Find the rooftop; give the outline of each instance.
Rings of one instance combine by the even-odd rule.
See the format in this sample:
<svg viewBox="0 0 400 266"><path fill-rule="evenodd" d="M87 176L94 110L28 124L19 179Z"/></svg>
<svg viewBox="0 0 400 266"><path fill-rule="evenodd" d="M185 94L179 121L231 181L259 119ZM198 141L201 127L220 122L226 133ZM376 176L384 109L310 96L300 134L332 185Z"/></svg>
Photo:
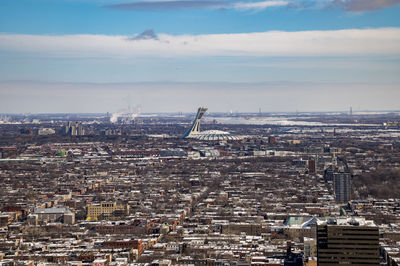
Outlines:
<svg viewBox="0 0 400 266"><path fill-rule="evenodd" d="M377 225L371 220L367 220L366 221L364 217L346 217L342 218L336 218L318 219L316 224L321 225L329 225L348 226L360 226L377 227Z"/></svg>

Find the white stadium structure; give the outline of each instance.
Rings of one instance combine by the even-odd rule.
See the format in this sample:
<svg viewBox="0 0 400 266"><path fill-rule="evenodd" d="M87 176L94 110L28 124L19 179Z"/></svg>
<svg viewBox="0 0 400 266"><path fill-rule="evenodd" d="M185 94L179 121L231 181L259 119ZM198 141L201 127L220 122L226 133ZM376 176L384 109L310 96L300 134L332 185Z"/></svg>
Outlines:
<svg viewBox="0 0 400 266"><path fill-rule="evenodd" d="M198 110L197 114L192 124L192 125L183 136L185 138L192 138L200 140L216 141L225 140L237 140L240 138L236 136L235 136L230 133L225 131L215 130L200 131L200 121L204 113L209 109L202 107L201 106Z"/></svg>

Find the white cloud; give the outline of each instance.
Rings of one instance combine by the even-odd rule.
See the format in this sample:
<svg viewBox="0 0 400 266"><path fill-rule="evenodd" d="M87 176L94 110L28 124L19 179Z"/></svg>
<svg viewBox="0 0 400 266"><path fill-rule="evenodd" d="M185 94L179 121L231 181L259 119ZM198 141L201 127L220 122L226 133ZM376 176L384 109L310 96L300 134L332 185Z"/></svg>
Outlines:
<svg viewBox="0 0 400 266"><path fill-rule="evenodd" d="M143 56L165 57L184 56L196 57L201 56L362 56L385 55L400 55L400 28L382 28L380 29L354 29L327 31L307 31L291 32L275 31L256 33L227 34L189 35L176 35L158 34L158 40L151 39L130 41L128 36L90 35L34 35L0 34L0 51L6 52L28 53L36 56L53 57L102 57L121 58Z"/></svg>
<svg viewBox="0 0 400 266"><path fill-rule="evenodd" d="M255 11L260 11L270 7L280 7L285 6L296 9L323 9L335 7L338 7L348 12L360 13L361 12L378 10L384 8L393 7L400 4L400 0L271 0L257 1L247 0L243 1L215 0L144 0L132 1L126 0L125 2L109 0L86 0L89 1L93 1L105 4L104 7L116 10L129 10L134 11L157 10L195 9L205 9L203 8L216 9L224 8L229 9L236 9L242 11L254 10Z"/></svg>
<svg viewBox="0 0 400 266"><path fill-rule="evenodd" d="M239 2L234 4L234 8L241 10L255 10L257 11L265 9L271 7L285 6L289 4L289 2L287 1L261 1L259 2Z"/></svg>

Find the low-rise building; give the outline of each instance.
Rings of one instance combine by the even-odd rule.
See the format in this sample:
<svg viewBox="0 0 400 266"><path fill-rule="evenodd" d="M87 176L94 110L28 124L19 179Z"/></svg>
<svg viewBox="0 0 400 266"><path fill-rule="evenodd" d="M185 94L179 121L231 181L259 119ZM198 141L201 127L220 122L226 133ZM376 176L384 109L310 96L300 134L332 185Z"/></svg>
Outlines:
<svg viewBox="0 0 400 266"><path fill-rule="evenodd" d="M117 202L103 202L99 204L91 204L87 206L87 220L97 220L102 216L110 216L125 215L129 214L129 205L118 205Z"/></svg>

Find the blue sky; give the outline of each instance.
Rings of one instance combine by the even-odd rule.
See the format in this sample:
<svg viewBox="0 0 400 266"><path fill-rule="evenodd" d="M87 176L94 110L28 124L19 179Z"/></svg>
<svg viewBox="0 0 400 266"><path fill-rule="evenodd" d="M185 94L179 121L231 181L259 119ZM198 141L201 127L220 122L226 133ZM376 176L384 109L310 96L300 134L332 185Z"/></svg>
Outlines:
<svg viewBox="0 0 400 266"><path fill-rule="evenodd" d="M121 1L49 0L0 0L0 31L7 33L36 34L95 34L118 35L133 35L148 29L152 29L156 32L175 34L239 33L246 32L258 32L274 30L290 31L309 30L326 30L354 28L399 27L400 23L400 7L395 5L390 8L378 8L372 12L350 12L338 7L322 6L324 7L312 6L306 9L285 7L272 7L261 10L251 9L246 10L202 8L172 9L165 10L161 9L135 10L113 9L109 7L114 3L131 3Z"/></svg>
<svg viewBox="0 0 400 266"><path fill-rule="evenodd" d="M214 111L257 111L259 107L266 111L318 111L347 110L351 104L354 110L398 110L400 94L400 0L239 0L235 1L215 0L124 0L0 0L0 112L114 112L125 107L128 94L132 105L142 105L143 112L194 111L198 105L209 106Z"/></svg>

